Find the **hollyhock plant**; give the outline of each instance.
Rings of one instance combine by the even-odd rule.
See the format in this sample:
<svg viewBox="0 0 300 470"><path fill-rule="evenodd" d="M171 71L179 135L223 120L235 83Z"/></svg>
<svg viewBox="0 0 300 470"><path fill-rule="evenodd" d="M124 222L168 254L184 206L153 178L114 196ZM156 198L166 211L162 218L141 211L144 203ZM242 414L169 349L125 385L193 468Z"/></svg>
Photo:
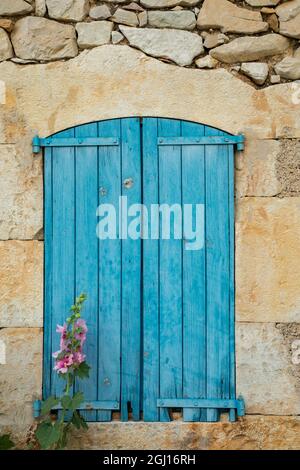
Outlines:
<svg viewBox="0 0 300 470"><path fill-rule="evenodd" d="M67 379L67 386L69 389L74 380L77 370L88 367L85 363L85 355L83 352L83 348L88 330L85 320L80 317L82 305L86 298L87 297L83 294L76 299L76 303L71 308L72 314L63 325L57 325L56 332L60 334L60 349L52 354L55 359L55 365L54 370L60 375L65 375Z"/></svg>
<svg viewBox="0 0 300 470"><path fill-rule="evenodd" d="M67 441L67 435L71 425L73 425L78 429L80 428L87 429L87 425L84 419L79 412L80 405L84 400L83 392L77 392L73 395L73 386L76 378L82 379L88 377L90 368L86 362L86 357L83 351L88 331L85 320L81 318L81 311L87 295L81 294L76 300L74 305L71 308L71 315L67 319L63 325L57 325L56 331L60 336L60 349L52 354L55 360L54 370L58 373L58 376L66 381L66 385L64 389L64 393L62 397L51 396L42 403L41 415L44 419L37 425L36 436L41 448L46 449L56 449L65 448ZM62 410L55 421L51 414L53 409L57 408ZM71 419L66 423L67 416Z"/></svg>

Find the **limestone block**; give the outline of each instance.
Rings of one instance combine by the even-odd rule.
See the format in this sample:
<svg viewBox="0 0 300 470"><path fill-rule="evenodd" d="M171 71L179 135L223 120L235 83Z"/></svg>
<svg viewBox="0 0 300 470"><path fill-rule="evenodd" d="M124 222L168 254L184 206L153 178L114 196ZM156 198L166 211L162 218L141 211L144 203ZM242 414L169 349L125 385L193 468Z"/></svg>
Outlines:
<svg viewBox="0 0 300 470"><path fill-rule="evenodd" d="M112 41L113 44L117 44L121 42L124 38L124 36L118 31L112 31L111 35Z"/></svg>
<svg viewBox="0 0 300 470"><path fill-rule="evenodd" d="M199 55L204 51L202 39L200 36L186 31L180 31L172 29L155 29L149 28L139 29L120 26L120 30L128 40L130 44L140 49L144 52L150 55L171 60L179 65L183 66L190 65L195 57Z"/></svg>
<svg viewBox="0 0 300 470"><path fill-rule="evenodd" d="M278 34L269 34L264 36L254 37L248 37L248 36L237 38L227 44L222 45L210 51L210 54L216 59L226 63L233 63L242 61L246 62L260 59L285 52L289 46L289 40Z"/></svg>
<svg viewBox="0 0 300 470"><path fill-rule="evenodd" d="M293 364L290 352L290 344L287 343L283 335L274 323L237 323L236 332L237 395L241 394L245 401L247 414L298 415L300 412L299 391L300 393L299 373Z"/></svg>
<svg viewBox="0 0 300 470"><path fill-rule="evenodd" d="M281 0L246 0L246 4L247 3L251 6L256 7L273 6L277 6Z"/></svg>
<svg viewBox="0 0 300 470"><path fill-rule="evenodd" d="M300 137L300 120L299 105L292 100L295 90L291 82L258 90L221 68L214 70L203 70L179 67L161 62L125 45L105 45L86 51L70 61L22 66L7 61L0 63L0 77L6 83L5 104L1 104L0 123L0 143L15 143L21 164L31 165L41 157L32 157L31 140L35 134L45 137L64 129L93 121L131 116L163 116L178 119L185 119L215 127L233 134L245 133L247 138L259 138ZM40 196L31 202L29 207L33 209L40 200ZM26 238L33 238L31 228ZM23 220L19 227L24 235ZM180 88L180 100L177 99ZM182 32L176 29L176 34ZM47 80L47 87L43 86ZM139 86L139 93L135 92Z"/></svg>
<svg viewBox="0 0 300 470"><path fill-rule="evenodd" d="M213 28L214 29L221 29L222 32L235 33L241 33L252 34L267 31L269 27L267 22L262 21L261 13L238 7L228 0L205 0L198 16L197 25L202 30Z"/></svg>
<svg viewBox="0 0 300 470"><path fill-rule="evenodd" d="M281 34L290 37L298 39L300 39L300 13L297 13L299 14L288 21L281 21L279 30Z"/></svg>
<svg viewBox="0 0 300 470"><path fill-rule="evenodd" d="M225 34L221 33L210 33L203 32L201 37L204 37L204 46L209 49L216 47L225 43L229 42L229 39Z"/></svg>
<svg viewBox="0 0 300 470"><path fill-rule="evenodd" d="M255 196L265 197L266 196L274 196L280 193L281 186L277 178L277 167L276 169L277 160L280 150L280 145L279 141L273 140L264 140L246 139L244 152L236 152L236 171L235 175L236 187L236 197Z"/></svg>
<svg viewBox="0 0 300 470"><path fill-rule="evenodd" d="M35 0L35 15L38 16L42 17L45 16L47 9L46 4L46 0Z"/></svg>
<svg viewBox="0 0 300 470"><path fill-rule="evenodd" d="M281 76L282 78L294 80L300 79L300 58L294 57L287 57L282 60L282 61L277 64L276 64L274 68L277 74Z"/></svg>
<svg viewBox="0 0 300 470"><path fill-rule="evenodd" d="M111 16L111 12L109 6L104 4L105 5L100 5L94 6L90 9L89 16L92 18L96 20L104 20L110 17Z"/></svg>
<svg viewBox="0 0 300 470"><path fill-rule="evenodd" d="M151 439L151 445L153 449L171 450L269 450L299 449L300 431L300 418L296 416L257 416L247 416L233 423L226 422L208 423L200 423L196 422L190 423L176 420L168 423L121 422L103 423L90 423L87 432L74 432L74 438L70 440L69 448L75 449L114 450L126 449L149 450L149 439Z"/></svg>
<svg viewBox="0 0 300 470"><path fill-rule="evenodd" d="M138 26L139 24L138 18L135 12L134 12L120 8L118 8L115 12L111 19L113 22L130 26Z"/></svg>
<svg viewBox="0 0 300 470"><path fill-rule="evenodd" d="M140 2L144 7L149 8L169 8L179 6L189 7L194 6L198 3L199 3L199 0L141 0ZM111 1L115 1L113 0L108 0Z"/></svg>
<svg viewBox="0 0 300 470"><path fill-rule="evenodd" d="M269 68L268 69L268 64L264 63L254 62L250 62L246 63L241 64L241 72L243 73L253 80L253 82L259 85L263 85L265 82L268 76Z"/></svg>
<svg viewBox="0 0 300 470"><path fill-rule="evenodd" d="M1 427L8 426L12 428L14 432L26 430L32 421L32 404L35 399L41 398L42 376L42 330L38 328L4 328L0 330L0 341L4 342L6 351L6 364L0 364L0 406L1 410L0 419L0 423Z"/></svg>
<svg viewBox="0 0 300 470"><path fill-rule="evenodd" d="M293 18L299 13L300 13L300 0L290 0L292 1L287 1L279 5L276 9L276 13L280 20L281 21L287 21Z"/></svg>
<svg viewBox="0 0 300 470"><path fill-rule="evenodd" d="M164 11L154 10L148 12L148 21L149 25L153 27L164 28L169 28L182 29L193 30L196 25L196 21L195 14L191 11L186 10L178 11Z"/></svg>
<svg viewBox="0 0 300 470"><path fill-rule="evenodd" d="M300 140L294 139L282 139L280 146L280 152L277 161L277 170L278 178L280 182L281 186L281 196L300 196Z"/></svg>
<svg viewBox="0 0 300 470"><path fill-rule="evenodd" d="M145 27L147 25L148 21L148 13L147 11L143 11L139 13L138 12L138 16L139 26L141 27Z"/></svg>
<svg viewBox="0 0 300 470"><path fill-rule="evenodd" d="M5 327L39 327L43 325L43 243L38 241L0 241L0 296L1 300L0 307L0 328Z"/></svg>
<svg viewBox="0 0 300 470"><path fill-rule="evenodd" d="M9 32L11 32L14 24L12 20L8 19L0 18L0 28L2 28Z"/></svg>
<svg viewBox="0 0 300 470"><path fill-rule="evenodd" d="M0 5L0 16L10 16L21 15L26 14L32 12L33 8L27 1L21 0L1 0Z"/></svg>
<svg viewBox="0 0 300 470"><path fill-rule="evenodd" d="M76 28L78 35L78 40L77 40L79 48L88 48L98 46L109 43L111 36L111 32L113 28L113 23L109 21L96 21L98 22L84 23L77 23Z"/></svg>
<svg viewBox="0 0 300 470"><path fill-rule="evenodd" d="M8 59L12 57L13 57L13 51L9 36L5 30L1 28L0 29L0 62Z"/></svg>
<svg viewBox="0 0 300 470"><path fill-rule="evenodd" d="M34 238L35 234L43 227L43 188L42 165L41 158L37 157L33 158L32 154L20 151L19 154L14 146L4 145L0 145L0 174L5 175L2 179L0 197L0 240L15 239L29 239Z"/></svg>
<svg viewBox="0 0 300 470"><path fill-rule="evenodd" d="M75 30L73 26L59 23L45 18L31 17L25 17L17 22L11 36L12 41L16 55L23 59L46 60L51 60L75 57L78 52L76 41Z"/></svg>
<svg viewBox="0 0 300 470"><path fill-rule="evenodd" d="M87 15L89 11L89 0L46 0L49 17L55 19L59 20L72 21L82 21Z"/></svg>
<svg viewBox="0 0 300 470"><path fill-rule="evenodd" d="M276 129L275 133L278 138L295 138L300 137L300 120L299 105L300 95L298 83L287 83L276 86L271 86L265 89L265 94L269 109L273 116L275 117L274 122ZM275 83L280 83L280 76L274 75L277 81Z"/></svg>
<svg viewBox="0 0 300 470"><path fill-rule="evenodd" d="M200 68L212 69L216 67L218 63L218 61L210 56L211 55L207 55L207 56L197 59L196 62L195 61L197 67Z"/></svg>
<svg viewBox="0 0 300 470"><path fill-rule="evenodd" d="M236 315L238 321L257 322L299 322L300 300L300 290L299 286L300 270L299 258L300 244L299 222L300 218L300 198L296 197L278 198L251 198L238 199L236 210Z"/></svg>

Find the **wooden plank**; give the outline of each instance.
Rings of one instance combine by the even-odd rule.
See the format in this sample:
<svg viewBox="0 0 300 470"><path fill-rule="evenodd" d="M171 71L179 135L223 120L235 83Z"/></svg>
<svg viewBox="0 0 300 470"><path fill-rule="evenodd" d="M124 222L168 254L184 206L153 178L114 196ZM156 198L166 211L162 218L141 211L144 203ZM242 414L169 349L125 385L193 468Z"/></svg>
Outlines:
<svg viewBox="0 0 300 470"><path fill-rule="evenodd" d="M230 392L229 396L232 400L236 398L236 381L235 372L236 368L235 359L235 218L234 214L235 210L234 205L234 190L235 186L234 179L234 146L228 146L228 154L229 194L229 241L230 245L229 250L230 262L229 285L230 292L229 297L230 306L229 309L229 337L230 359L229 367L230 367L229 375L230 385ZM234 422L236 418L236 414L235 410L231 410L229 414L229 419Z"/></svg>
<svg viewBox="0 0 300 470"><path fill-rule="evenodd" d="M52 171L53 175L53 250L52 277L52 325L51 329L52 339L52 353L59 349L59 335L56 331L56 324L62 324L69 314L69 310L74 301L75 289L75 193L75 169L74 148L55 148L52 155L53 161ZM52 373L52 393L59 396L64 388L65 382L59 378L54 370ZM71 129L58 134L62 137L74 137L74 130ZM54 366L54 360L53 358L51 370Z"/></svg>
<svg viewBox="0 0 300 470"><path fill-rule="evenodd" d="M97 160L98 154L97 147L82 146L75 149L75 162L76 194L75 198L76 210L75 244L76 262L75 270L76 274L76 296L83 292L87 294L87 300L84 305L83 316L87 323L88 330L87 339L84 351L86 355L87 361L91 366L89 379L77 380L75 389L83 392L85 400L89 401L97 399L98 360L98 317L97 313L98 307L98 244L96 234L96 226L97 222L96 211L98 204L98 177L97 173L98 167ZM75 137L80 138L85 142L85 138L97 136L97 123L90 124L79 126L75 128ZM88 411L83 413L84 418L89 421L95 421L97 416L96 411Z"/></svg>
<svg viewBox="0 0 300 470"><path fill-rule="evenodd" d="M158 191L159 187L158 182L158 165L157 128L157 118L143 118L143 202L146 206L148 210L148 233L149 239L143 240L143 336L144 348L143 360L144 364L143 369L143 417L144 421L159 421L159 416L160 412L157 406L157 399L159 396L159 239L151 239L150 223L151 217L151 204L158 204ZM159 222L157 215L157 226Z"/></svg>
<svg viewBox="0 0 300 470"><path fill-rule="evenodd" d="M227 146L206 146L206 246L207 268L207 398L228 398L229 386L229 219L228 196L228 165ZM219 417L219 410L207 410L207 421L217 421ZM209 128L206 132L210 132Z"/></svg>
<svg viewBox="0 0 300 470"><path fill-rule="evenodd" d="M160 396L172 398L182 398L182 240L173 238L174 234L174 224L171 224L171 239L160 240L160 356ZM181 204L181 148L177 146L164 146L159 148L159 204ZM180 136L181 128L180 121L165 119L158 119L158 137ZM169 420L168 410L161 410L160 417L161 422Z"/></svg>
<svg viewBox="0 0 300 470"><path fill-rule="evenodd" d="M46 148L44 154L44 335L43 358L43 398L45 399L51 395L51 377L53 373L52 360L52 277L52 259L53 241L52 198L52 149Z"/></svg>
<svg viewBox="0 0 300 470"><path fill-rule="evenodd" d="M135 240L128 238L122 240L122 354L121 389L121 418L124 422L128 420L128 407L130 404L132 411L132 416L134 420L139 420L140 416L140 384L141 378L140 374L141 330L141 240ZM122 133L122 195L127 197L128 208L131 204L141 203L141 154L140 131L140 122L138 118L132 118L128 119L122 119L121 123ZM126 180L131 182L126 186Z"/></svg>
<svg viewBox="0 0 300 470"><path fill-rule="evenodd" d="M113 239L98 240L99 246L99 337L98 342L99 348L98 400L113 400L120 401L120 385L121 327L121 242L119 238ZM111 204L117 209L121 190L121 147L99 147L99 175L98 198L99 204ZM104 137L120 137L120 120L110 120L98 123L98 135ZM98 411L98 421L109 421L111 417L111 411Z"/></svg>
<svg viewBox="0 0 300 470"><path fill-rule="evenodd" d="M187 250L185 241L183 248L183 398L205 398L206 392L206 310L205 287L205 247L195 250ZM182 149L182 204L201 204L204 212L205 194L204 146L194 145L184 145ZM184 138L188 136L199 137L204 135L204 126L187 122L182 122L182 134ZM183 409L183 421L195 421L206 420L206 410L194 409ZM187 238L186 232L183 238Z"/></svg>

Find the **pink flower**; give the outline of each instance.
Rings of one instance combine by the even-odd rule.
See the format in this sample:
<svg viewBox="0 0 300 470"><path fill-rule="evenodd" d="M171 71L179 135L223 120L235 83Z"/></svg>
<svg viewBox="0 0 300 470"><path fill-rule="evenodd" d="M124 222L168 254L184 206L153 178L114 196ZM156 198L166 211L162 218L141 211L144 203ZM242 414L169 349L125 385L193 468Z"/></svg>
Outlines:
<svg viewBox="0 0 300 470"><path fill-rule="evenodd" d="M67 326L65 322L63 326L59 325L57 325L56 332L60 333L61 334L60 343L60 349L63 350L67 349L68 346L66 342L67 336Z"/></svg>
<svg viewBox="0 0 300 470"><path fill-rule="evenodd" d="M81 342L81 347L86 339L86 334L88 330L85 320L81 319L78 319L75 323L75 332L74 337Z"/></svg>
<svg viewBox="0 0 300 470"><path fill-rule="evenodd" d="M78 364L78 365L82 363L83 362L84 362L86 356L81 352L75 352L74 355L74 363Z"/></svg>
<svg viewBox="0 0 300 470"><path fill-rule="evenodd" d="M65 357L57 361L55 366L54 369L60 373L64 373L63 374L68 372L68 368L72 366L74 362L73 359L73 354L67 354Z"/></svg>

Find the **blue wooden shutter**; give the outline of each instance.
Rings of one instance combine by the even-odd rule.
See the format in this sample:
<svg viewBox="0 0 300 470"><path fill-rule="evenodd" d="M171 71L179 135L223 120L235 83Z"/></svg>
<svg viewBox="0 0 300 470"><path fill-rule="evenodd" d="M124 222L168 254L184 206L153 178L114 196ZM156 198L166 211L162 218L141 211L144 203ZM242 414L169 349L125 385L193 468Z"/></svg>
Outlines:
<svg viewBox="0 0 300 470"><path fill-rule="evenodd" d="M127 118L88 124L64 131L47 139L34 139L34 150L39 151L39 145L45 146L45 317L44 396L60 393L63 385L53 370L52 353L59 348L56 324L64 321L75 296L82 292L88 293L84 315L87 320L89 331L86 350L88 361L92 366L90 379L79 383L90 410L84 410L85 416L89 421L110 421L114 410L120 410L122 420L128 421L130 409L133 419L149 421L169 421L172 408L182 408L185 421L218 421L222 409L229 411L231 420L243 412L243 404L235 395L234 311L234 143L241 145L242 139L203 125L178 120L151 118ZM185 239L99 240L96 236L96 209L100 203L109 203L117 207L121 195L127 195L128 205L143 202L150 211L150 204L203 204L205 208L205 244L201 250L185 250Z"/></svg>
<svg viewBox="0 0 300 470"><path fill-rule="evenodd" d="M235 410L239 404L235 402L234 315L234 192L233 167L234 163L233 142L228 134L206 126L177 120L146 118L143 122L143 192L145 204L158 203L205 204L205 247L197 251L188 251L184 249L185 242L178 240L145 240L143 253L144 343L144 420L149 421L169 421L171 408L182 408L184 421L218 421L221 409L230 409L230 419L235 419Z"/></svg>

